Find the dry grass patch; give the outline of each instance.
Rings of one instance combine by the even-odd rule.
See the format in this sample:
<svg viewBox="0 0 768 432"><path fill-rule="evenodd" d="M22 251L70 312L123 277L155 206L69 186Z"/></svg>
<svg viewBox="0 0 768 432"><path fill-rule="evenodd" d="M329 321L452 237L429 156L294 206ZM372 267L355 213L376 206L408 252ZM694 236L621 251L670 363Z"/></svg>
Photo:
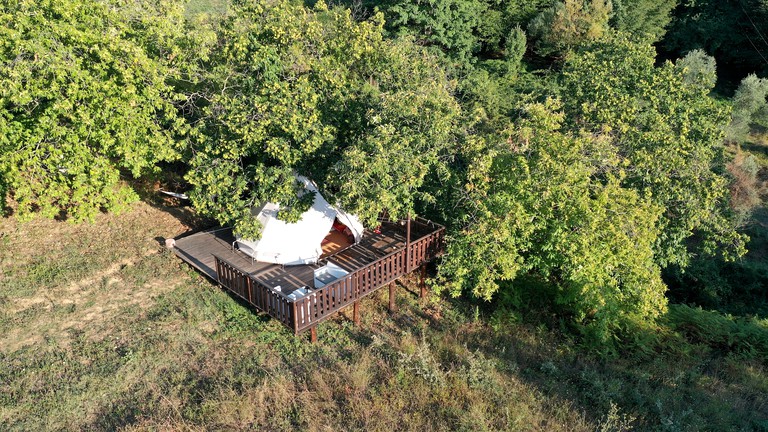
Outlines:
<svg viewBox="0 0 768 432"><path fill-rule="evenodd" d="M12 352L20 348L53 339L66 346L74 329L92 336L108 332L112 329L104 325L126 308L150 302L152 298L178 285L184 279L179 277L177 266L164 263L168 258L162 256L157 238L177 235L190 229L183 218L184 210L177 209L178 215L174 215L163 209L139 203L130 212L120 216L101 214L94 223L77 225L49 220L37 220L22 224L11 218L1 220L0 225L4 246L0 251L0 285L7 287L0 295L4 299L0 304L0 351Z"/></svg>

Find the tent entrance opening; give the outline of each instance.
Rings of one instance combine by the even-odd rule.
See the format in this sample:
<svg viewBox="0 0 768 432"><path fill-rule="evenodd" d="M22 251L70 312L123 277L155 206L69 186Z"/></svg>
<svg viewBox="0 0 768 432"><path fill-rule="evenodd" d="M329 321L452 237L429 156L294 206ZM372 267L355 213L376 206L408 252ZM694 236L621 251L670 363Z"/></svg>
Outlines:
<svg viewBox="0 0 768 432"><path fill-rule="evenodd" d="M354 244L354 237L350 228L335 218L331 229L322 241L322 254L320 258L325 258L341 251Z"/></svg>

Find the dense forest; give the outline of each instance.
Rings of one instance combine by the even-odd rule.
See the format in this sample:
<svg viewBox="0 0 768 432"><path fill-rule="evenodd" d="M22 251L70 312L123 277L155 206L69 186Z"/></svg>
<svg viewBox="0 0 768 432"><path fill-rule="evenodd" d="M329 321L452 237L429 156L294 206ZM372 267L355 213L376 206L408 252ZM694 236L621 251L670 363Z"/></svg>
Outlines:
<svg viewBox="0 0 768 432"><path fill-rule="evenodd" d="M187 191L198 214L235 227L244 236L258 237L260 228L249 209L265 201L282 203L280 218L293 221L312 203L298 193L296 174L315 180L322 194L373 225L383 213L394 219L419 214L449 227L447 250L431 282L435 292L468 299L500 321L543 310L549 321L598 351L610 353L628 344L653 344L637 334L653 334L663 320L706 313L687 304L743 316L719 315L734 322L757 320L768 311L764 186L768 156L768 3L764 0L561 0L396 0L305 3L287 0L215 2L92 0L3 1L0 13L0 184L6 216L24 220L40 216L85 223L102 212L119 212L138 197L133 185L140 179L157 179ZM757 353L768 354L767 338L758 334L747 342Z"/></svg>

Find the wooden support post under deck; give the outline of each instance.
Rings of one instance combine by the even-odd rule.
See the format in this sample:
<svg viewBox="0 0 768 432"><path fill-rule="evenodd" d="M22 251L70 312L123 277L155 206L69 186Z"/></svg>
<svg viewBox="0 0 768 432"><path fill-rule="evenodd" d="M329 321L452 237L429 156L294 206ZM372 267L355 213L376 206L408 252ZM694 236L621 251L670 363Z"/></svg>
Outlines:
<svg viewBox="0 0 768 432"><path fill-rule="evenodd" d="M316 343L317 341L317 339L316 326L314 326L310 328L310 342L312 343Z"/></svg>
<svg viewBox="0 0 768 432"><path fill-rule="evenodd" d="M355 325L359 325L360 323L359 310L359 301L355 301L353 304L353 321Z"/></svg>
<svg viewBox="0 0 768 432"><path fill-rule="evenodd" d="M426 295L426 285L425 281L426 277L426 265L422 265L421 267L420 278L420 298L424 298Z"/></svg>
<svg viewBox="0 0 768 432"><path fill-rule="evenodd" d="M390 312L394 312L396 311L395 302L395 283L390 281L389 286L389 310Z"/></svg>

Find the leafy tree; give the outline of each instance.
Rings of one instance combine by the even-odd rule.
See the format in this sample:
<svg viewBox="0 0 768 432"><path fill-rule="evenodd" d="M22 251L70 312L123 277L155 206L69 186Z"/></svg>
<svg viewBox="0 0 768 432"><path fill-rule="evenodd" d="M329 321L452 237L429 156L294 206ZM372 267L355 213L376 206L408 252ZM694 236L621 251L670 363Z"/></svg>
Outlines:
<svg viewBox="0 0 768 432"><path fill-rule="evenodd" d="M17 215L28 218L37 211L44 216L53 217L63 213L75 221L91 219L102 209L118 210L137 197L132 190L121 185L121 169L135 177L153 170L157 161L177 159L179 148L169 131L180 126L173 103L174 93L165 80L170 71L165 59L172 54L166 36L174 18L181 16L181 5L166 4L146 13L126 2L102 2L83 0L44 0L40 1L0 1L0 168L1 184L18 205Z"/></svg>
<svg viewBox="0 0 768 432"><path fill-rule="evenodd" d="M671 12L677 5L679 0L613 0L613 12L612 25L618 30L648 39L650 41L657 41L664 35L669 24L672 18Z"/></svg>
<svg viewBox="0 0 768 432"><path fill-rule="evenodd" d="M608 22L612 12L611 0L564 0L541 12L530 24L529 30L533 38L537 40L535 47L537 52L542 56L561 55L581 44L600 38L608 28Z"/></svg>
<svg viewBox="0 0 768 432"><path fill-rule="evenodd" d="M527 41L525 33L520 26L517 26L512 29L506 39L505 52L507 59L512 61L519 65L526 50Z"/></svg>
<svg viewBox="0 0 768 432"><path fill-rule="evenodd" d="M446 1L424 0L417 1L405 0L365 0L361 2L353 0L346 0L341 3L367 12L362 16L371 15L376 9L384 13L388 31L394 35L412 35L419 43L437 49L436 51L447 56L454 65L465 68L474 63L476 59L495 59L508 56L519 44L515 27L524 27L540 12L553 4L556 0L454 0Z"/></svg>
<svg viewBox="0 0 768 432"><path fill-rule="evenodd" d="M481 0L426 0L414 2L409 0L398 0L390 2L382 2L381 7L387 18L387 27L398 35L410 34L415 36L421 43L438 48L452 59L462 65L470 63L474 54L480 50L480 26L484 28L485 37L489 37L500 32L498 18L492 19L490 24L482 21L488 9L487 3Z"/></svg>
<svg viewBox="0 0 768 432"><path fill-rule="evenodd" d="M486 59L479 62L478 67L474 68L474 71L481 69L489 71L495 76L501 78L514 78L524 65L522 61L527 47L527 41L525 32L519 27L515 27L510 31L505 40L504 46L496 55L497 58ZM474 72L471 69L469 73Z"/></svg>
<svg viewBox="0 0 768 432"><path fill-rule="evenodd" d="M480 298L489 299L500 290L507 297L519 297L525 288L519 280L522 275L534 275L557 287L553 300L559 309L602 342L632 323L654 320L665 308L664 289L659 270L653 259L653 245L658 234L656 223L661 209L648 198L621 186L621 157L606 136L568 132L561 129L564 118L558 103L550 100L546 103L527 105L524 117L509 128L507 138L497 141L490 138L466 149L474 162L467 169L467 180L459 201L463 203L464 227L453 236L440 269L437 287L454 295L469 292ZM617 176L603 177L606 167L616 168Z"/></svg>
<svg viewBox="0 0 768 432"><path fill-rule="evenodd" d="M756 123L768 127L768 79L759 78L752 73L742 80L733 98L733 108L732 119L727 131L728 133L728 139L734 142L741 142L745 140L750 130L751 124Z"/></svg>
<svg viewBox="0 0 768 432"><path fill-rule="evenodd" d="M766 190L764 183L760 181L759 177L760 165L758 160L754 155L737 149L735 157L728 163L727 168L732 180L730 187L731 195L731 206L734 211L738 226L745 226L749 221L752 214L762 203L761 195L765 194Z"/></svg>
<svg viewBox="0 0 768 432"><path fill-rule="evenodd" d="M499 9L503 11L504 17L509 26L524 26L530 23L540 12L554 4L557 0L507 0L495 2Z"/></svg>
<svg viewBox="0 0 768 432"><path fill-rule="evenodd" d="M194 187L191 198L199 212L215 217L223 224L234 224L238 232L249 237L258 237L260 228L250 213L252 207L267 201L280 202L282 219L295 220L312 201L298 191L294 175L304 175L315 181L326 198L361 216L370 225L384 210L394 218L412 213L415 199L430 199L419 192L426 174L440 165L450 139L450 134L458 107L450 94L451 86L433 58L405 39L385 40L381 15L357 23L346 9L328 9L320 2L313 11L286 1L235 4L233 13L221 24L219 41L206 68L211 71L198 90L206 96L200 102L198 128L187 178Z"/></svg>
<svg viewBox="0 0 768 432"><path fill-rule="evenodd" d="M486 7L485 12L481 18L477 31L482 46L479 56L483 58L495 58L501 55L509 57L520 47L522 28L527 27L530 22L541 12L554 4L556 0L507 0L503 1L493 0L485 0Z"/></svg>
<svg viewBox="0 0 768 432"><path fill-rule="evenodd" d="M682 71L684 75L684 81L686 85L697 86L705 90L709 90L713 88L716 82L716 62L714 58L706 54L703 50L698 49L690 52L684 57L678 60L676 64Z"/></svg>
<svg viewBox="0 0 768 432"><path fill-rule="evenodd" d="M695 235L703 240L696 243L700 252L714 253L718 250L728 256L737 256L744 253L743 236L737 234L728 212L727 178L724 174L723 131L729 120L729 110L709 95L711 89L691 82L685 68L668 62L658 67L654 65L655 57L652 45L634 42L622 35L616 35L590 45L567 59L563 72L565 110L571 127L609 134L624 159L626 177L622 182L644 196L650 196L664 211L659 221L662 230L656 241L655 256L659 265L679 264L684 266L693 252L691 240ZM709 78L698 82L713 82Z"/></svg>

